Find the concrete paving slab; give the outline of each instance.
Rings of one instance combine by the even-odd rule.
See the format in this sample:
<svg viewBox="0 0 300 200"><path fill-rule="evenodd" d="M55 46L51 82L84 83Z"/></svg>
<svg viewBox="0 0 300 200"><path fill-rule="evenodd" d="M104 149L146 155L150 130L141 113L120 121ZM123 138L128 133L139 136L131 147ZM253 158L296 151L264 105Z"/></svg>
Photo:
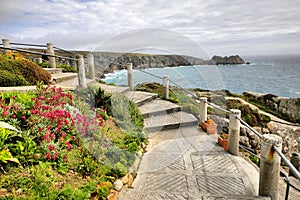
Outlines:
<svg viewBox="0 0 300 200"><path fill-rule="evenodd" d="M152 101L157 98L158 95L153 93L146 92L140 91L126 91L125 94L128 98L134 102L137 106L141 106L147 103Z"/></svg>
<svg viewBox="0 0 300 200"><path fill-rule="evenodd" d="M174 112L176 113L172 113L154 116L150 116L149 118L145 118L144 121L144 129L149 132L160 131L158 130L175 129L181 127L188 126L192 126L198 124L198 120L191 114L184 112Z"/></svg>
<svg viewBox="0 0 300 200"><path fill-rule="evenodd" d="M145 117L155 116L157 115L166 114L174 112L181 111L181 106L178 105L174 103L160 99L156 99L152 101L139 107L140 111L144 118Z"/></svg>
<svg viewBox="0 0 300 200"><path fill-rule="evenodd" d="M124 93L128 91L129 91L130 88L129 87L125 87L110 85L103 84L99 83L94 83L97 85L101 87L105 92L110 93Z"/></svg>

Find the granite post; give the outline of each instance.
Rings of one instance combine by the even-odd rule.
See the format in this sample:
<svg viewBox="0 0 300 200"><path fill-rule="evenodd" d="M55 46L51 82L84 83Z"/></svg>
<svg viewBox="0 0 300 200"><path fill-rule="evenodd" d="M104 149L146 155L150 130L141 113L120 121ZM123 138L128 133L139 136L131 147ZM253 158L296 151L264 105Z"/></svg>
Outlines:
<svg viewBox="0 0 300 200"><path fill-rule="evenodd" d="M168 76L163 76L163 98L165 99L169 99L169 81Z"/></svg>
<svg viewBox="0 0 300 200"><path fill-rule="evenodd" d="M206 97L202 97L201 99L200 97L200 117L199 115L200 119L200 123L202 123L202 121L207 121L207 105L206 101L207 103L207 99Z"/></svg>
<svg viewBox="0 0 300 200"><path fill-rule="evenodd" d="M279 189L280 169L280 164L281 158L273 148L273 144L274 145L281 151L282 147L282 140L279 136L271 134L265 134L262 136L261 147L260 172L259 185L259 195L262 196L267 196L271 197L272 200L279 200Z"/></svg>
<svg viewBox="0 0 300 200"><path fill-rule="evenodd" d="M47 54L54 55L55 55L53 45L53 43L47 43ZM52 68L56 68L56 61L55 57L51 56L49 56L49 67Z"/></svg>
<svg viewBox="0 0 300 200"><path fill-rule="evenodd" d="M94 57L92 53L90 53L87 55L88 61L89 77L90 79L95 80L95 68L94 61Z"/></svg>
<svg viewBox="0 0 300 200"><path fill-rule="evenodd" d="M237 119L241 117L241 111L237 109L232 109L230 110L229 123L229 130L228 147L228 152L229 152L234 155L239 156L239 144L240 126L240 121Z"/></svg>
<svg viewBox="0 0 300 200"><path fill-rule="evenodd" d="M133 72L133 68L132 63L128 63L126 64L127 68L128 81L128 85L130 88L130 90L133 90L134 86L134 81Z"/></svg>
<svg viewBox="0 0 300 200"><path fill-rule="evenodd" d="M78 77L79 88L87 88L87 86L85 74L84 59L83 55L78 55L77 58L78 75Z"/></svg>

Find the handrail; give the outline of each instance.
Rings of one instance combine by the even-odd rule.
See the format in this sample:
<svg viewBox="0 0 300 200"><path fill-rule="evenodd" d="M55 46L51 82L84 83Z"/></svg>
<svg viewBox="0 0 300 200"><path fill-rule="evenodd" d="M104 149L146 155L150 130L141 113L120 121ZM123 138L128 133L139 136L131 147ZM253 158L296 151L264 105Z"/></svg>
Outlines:
<svg viewBox="0 0 300 200"><path fill-rule="evenodd" d="M298 171L293 165L284 155L280 150L281 149L279 149L274 145L273 144L273 148L278 154L285 162L288 166L297 179L300 181L300 173Z"/></svg>
<svg viewBox="0 0 300 200"><path fill-rule="evenodd" d="M55 46L53 48L64 52L67 53L74 55L79 55L79 54L66 50L63 49Z"/></svg>
<svg viewBox="0 0 300 200"><path fill-rule="evenodd" d="M40 47L48 47L45 45L32 44L20 43L10 42L10 44L14 45L27 46Z"/></svg>
<svg viewBox="0 0 300 200"><path fill-rule="evenodd" d="M278 148L274 145L273 144L273 148L284 161L298 180L300 181L300 174L296 168L293 165ZM234 115L241 123L253 132L260 138L262 138L262 135L255 130L253 128L240 118ZM197 99L201 101L204 101L198 97L197 96L181 86L175 82L169 79L169 81L178 87L183 90ZM224 109L219 106L209 102L205 101L205 103L206 103L217 109L221 110L227 113L231 114L229 110ZM138 69L140 71L148 74L158 78L163 79L163 78L153 74L149 72L145 72L144 70Z"/></svg>
<svg viewBox="0 0 300 200"><path fill-rule="evenodd" d="M56 55L46 54L38 52L30 51L21 49L11 48L4 47L0 47L0 49L8 50L17 51L25 53L28 53L38 55L43 55L51 57L61 58L71 60L77 61L77 59L68 57L60 56Z"/></svg>

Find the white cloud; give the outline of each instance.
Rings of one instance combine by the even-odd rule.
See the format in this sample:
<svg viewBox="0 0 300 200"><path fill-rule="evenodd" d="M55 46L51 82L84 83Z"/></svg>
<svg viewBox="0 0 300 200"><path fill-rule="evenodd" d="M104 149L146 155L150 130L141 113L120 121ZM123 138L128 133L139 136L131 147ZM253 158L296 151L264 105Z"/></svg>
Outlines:
<svg viewBox="0 0 300 200"><path fill-rule="evenodd" d="M172 1L158 0L142 0L138 1L132 0L91 0L87 1L79 0L41 0L35 1L12 0L0 2L0 36L12 38L17 41L45 43L51 41L61 47L83 49L90 48L110 38L128 31L146 28L161 28L176 32L190 38L206 48L211 54L219 53L224 55L234 51L238 54L254 54L272 48L272 52L283 53L299 53L300 26L299 13L300 1L296 0L285 1L279 0L247 0L243 1L237 0L176 0Z"/></svg>

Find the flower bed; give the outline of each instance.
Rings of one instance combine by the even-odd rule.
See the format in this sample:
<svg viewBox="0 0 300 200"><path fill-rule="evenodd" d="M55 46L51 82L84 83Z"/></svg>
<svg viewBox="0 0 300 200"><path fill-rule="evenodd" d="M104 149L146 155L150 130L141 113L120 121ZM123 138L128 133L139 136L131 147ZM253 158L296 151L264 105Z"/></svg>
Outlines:
<svg viewBox="0 0 300 200"><path fill-rule="evenodd" d="M125 132L115 125L115 119L107 115L107 109L91 107L84 100L86 96L81 95L77 96L73 93L63 92L61 88L39 85L36 92L20 93L16 92L0 93L0 121L8 123L20 131L12 130L0 127L0 162L1 166L0 173L1 178L0 182L1 188L0 199L3 195L10 196L15 195L20 198L24 197L57 199L62 198L88 199L92 196L101 199L107 196L114 180L123 176L128 172L128 168L134 161L136 153L145 141L141 128L137 128L132 132ZM135 109L130 115L140 116Z"/></svg>

